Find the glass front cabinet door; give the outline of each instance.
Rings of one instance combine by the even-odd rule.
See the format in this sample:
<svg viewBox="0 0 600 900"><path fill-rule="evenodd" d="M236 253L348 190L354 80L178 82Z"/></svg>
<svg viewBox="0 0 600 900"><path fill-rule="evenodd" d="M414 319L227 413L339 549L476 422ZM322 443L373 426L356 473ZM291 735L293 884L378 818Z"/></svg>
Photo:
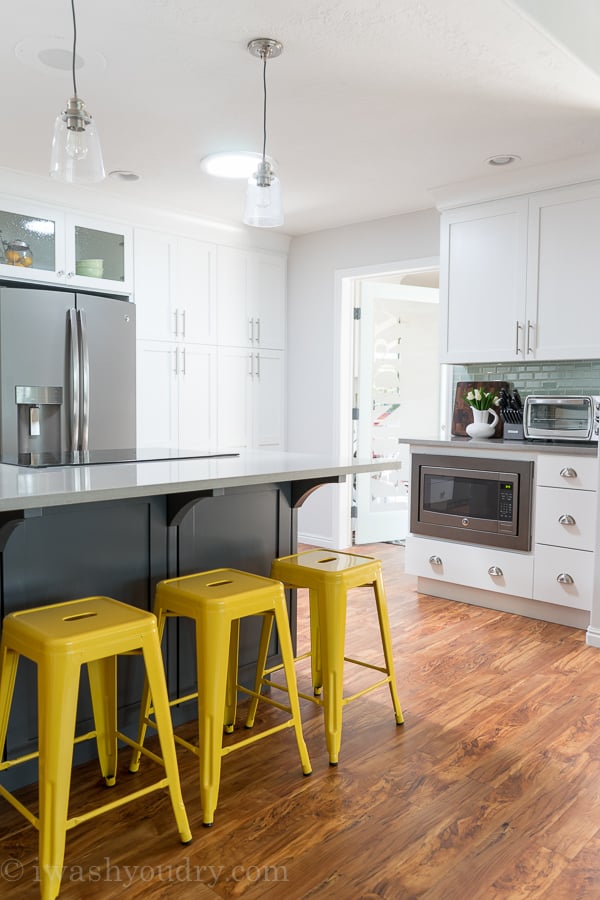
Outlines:
<svg viewBox="0 0 600 900"><path fill-rule="evenodd" d="M58 218L55 211L32 205L24 209L0 199L0 272L2 277L54 283L61 281L64 275L61 264L64 260L64 231L62 214Z"/></svg>
<svg viewBox="0 0 600 900"><path fill-rule="evenodd" d="M77 286L90 290L109 291L120 293L130 293L132 289L132 228L123 224L70 215L66 216L66 269L68 279Z"/></svg>

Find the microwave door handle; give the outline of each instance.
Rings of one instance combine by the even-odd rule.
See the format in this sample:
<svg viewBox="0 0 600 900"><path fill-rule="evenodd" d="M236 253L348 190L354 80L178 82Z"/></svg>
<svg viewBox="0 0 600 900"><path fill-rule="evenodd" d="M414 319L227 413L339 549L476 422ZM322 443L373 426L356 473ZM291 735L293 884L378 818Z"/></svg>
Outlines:
<svg viewBox="0 0 600 900"><path fill-rule="evenodd" d="M80 403L80 373L79 340L77 317L77 311L72 307L69 311L69 339L70 361L71 387L70 422L70 450L74 453L78 451L79 445Z"/></svg>
<svg viewBox="0 0 600 900"><path fill-rule="evenodd" d="M90 396L89 389L90 385L89 358L89 350L87 326L85 311L82 308L79 312L81 343L80 349L81 353L81 366L82 370L81 381L82 390L81 405L81 451L89 451L89 408Z"/></svg>

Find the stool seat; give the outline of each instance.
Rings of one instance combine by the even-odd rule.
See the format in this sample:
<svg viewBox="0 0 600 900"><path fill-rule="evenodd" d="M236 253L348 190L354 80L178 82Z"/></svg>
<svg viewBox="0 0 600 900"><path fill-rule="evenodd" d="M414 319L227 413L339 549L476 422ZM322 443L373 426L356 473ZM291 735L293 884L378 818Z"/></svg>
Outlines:
<svg viewBox="0 0 600 900"><path fill-rule="evenodd" d="M271 564L271 577L280 580L289 588L305 588L309 590L311 645L309 653L296 657L296 661L310 657L313 689L313 696L299 692L300 696L322 706L324 710L324 724L330 765L337 765L341 744L342 706L386 683L389 687L397 725L404 721L397 693L388 613L380 559L368 556L324 549L312 549L301 553L275 559ZM345 656L345 643L347 608L347 592L352 588L372 586L377 612L385 665L379 666ZM348 698L343 696L344 661L382 673L384 677ZM263 669L262 684L273 684L266 676L277 668L265 669L266 656L259 662Z"/></svg>
<svg viewBox="0 0 600 900"><path fill-rule="evenodd" d="M0 762L0 772L33 758L39 758L39 811L37 817L26 808L1 784L0 792L39 832L40 887L42 900L54 900L59 894L67 830L152 791L168 787L180 839L184 844L192 840L181 792L166 684L155 615L107 597L89 597L8 614L4 619L0 649L0 749L5 746L19 658L24 656L37 664L39 745L36 752ZM155 698L156 718L165 777L156 782L78 816L67 818L74 743L95 737L101 772L108 786L115 785L118 739L136 747L132 740L117 730L117 654L140 652L143 657L147 677ZM75 738L75 727L81 667L87 664L95 730Z"/></svg>
<svg viewBox="0 0 600 900"><path fill-rule="evenodd" d="M197 677L197 691L171 700L171 706L196 698L198 719L198 745L193 744L176 735L174 740L195 753L199 760L200 794L204 825L212 826L218 799L222 757L283 729L294 728L303 774L308 775L312 770L302 730L290 630L282 582L234 569L222 568L161 581L157 586L154 608L161 637L168 617L187 617L195 621ZM253 691L237 682L240 619L257 614L270 623L265 645L261 642L258 655L266 657L272 622L276 623L287 686L288 704L284 705L271 698L260 695L259 672ZM222 731L233 732L236 717L237 695L239 691L266 702L288 713L289 718L265 731L223 747ZM147 684L143 698L137 744L143 745L147 727L154 725L151 718L153 697ZM135 772L140 762L140 751L134 751L130 767ZM253 721L245 723L251 728Z"/></svg>

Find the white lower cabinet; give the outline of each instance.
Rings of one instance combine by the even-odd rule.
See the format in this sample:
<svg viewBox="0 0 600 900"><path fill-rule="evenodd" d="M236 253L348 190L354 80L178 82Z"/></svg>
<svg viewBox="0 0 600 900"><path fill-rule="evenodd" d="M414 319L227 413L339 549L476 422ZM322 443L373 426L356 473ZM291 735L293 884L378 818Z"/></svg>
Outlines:
<svg viewBox="0 0 600 900"><path fill-rule="evenodd" d="M284 412L285 380L284 355L281 351L273 350L250 351L234 347L220 347L218 351L218 404L217 419L218 448L222 450L236 450L253 447L258 449L279 448L284 447Z"/></svg>
<svg viewBox="0 0 600 900"><path fill-rule="evenodd" d="M593 586L594 564L594 553L552 546L536 545L535 552L534 599L545 602L582 609L590 610Z"/></svg>
<svg viewBox="0 0 600 900"><path fill-rule="evenodd" d="M533 588L533 555L446 541L409 536L406 541L406 571L416 576L523 597L531 597Z"/></svg>
<svg viewBox="0 0 600 900"><path fill-rule="evenodd" d="M536 543L581 550L594 551L594 544L596 507L596 493L592 491L574 490L549 487L538 487L536 495Z"/></svg>
<svg viewBox="0 0 600 900"><path fill-rule="evenodd" d="M217 450L216 429L216 348L199 345L149 341L139 341L137 348L137 398L138 446L163 448L170 447L199 450Z"/></svg>

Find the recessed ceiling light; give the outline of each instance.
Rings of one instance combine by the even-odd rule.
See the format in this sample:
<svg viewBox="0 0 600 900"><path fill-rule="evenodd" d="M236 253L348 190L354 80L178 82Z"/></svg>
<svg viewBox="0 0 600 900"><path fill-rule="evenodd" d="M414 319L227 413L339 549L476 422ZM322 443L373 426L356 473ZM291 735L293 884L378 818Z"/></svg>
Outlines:
<svg viewBox="0 0 600 900"><path fill-rule="evenodd" d="M521 159L519 155L513 154L504 154L490 157L486 161L489 165L494 166L501 166L508 165L512 163Z"/></svg>
<svg viewBox="0 0 600 900"><path fill-rule="evenodd" d="M141 177L140 175L134 172L126 170L113 170L108 173L111 178L118 180L130 182L139 181Z"/></svg>
<svg viewBox="0 0 600 900"><path fill-rule="evenodd" d="M262 159L262 154L252 151L225 151L208 155L201 160L200 166L207 174L219 177L247 179L256 171L257 165ZM274 162L270 157L266 158L274 166Z"/></svg>
<svg viewBox="0 0 600 900"><path fill-rule="evenodd" d="M60 37L39 35L27 38L18 43L14 48L15 56L20 62L33 67L42 72L47 76L57 77L63 77L65 71L70 71L72 67L72 42ZM76 54L76 71L85 68L87 72L91 74L103 72L106 68L106 59L97 51L84 43L82 50L78 50Z"/></svg>

